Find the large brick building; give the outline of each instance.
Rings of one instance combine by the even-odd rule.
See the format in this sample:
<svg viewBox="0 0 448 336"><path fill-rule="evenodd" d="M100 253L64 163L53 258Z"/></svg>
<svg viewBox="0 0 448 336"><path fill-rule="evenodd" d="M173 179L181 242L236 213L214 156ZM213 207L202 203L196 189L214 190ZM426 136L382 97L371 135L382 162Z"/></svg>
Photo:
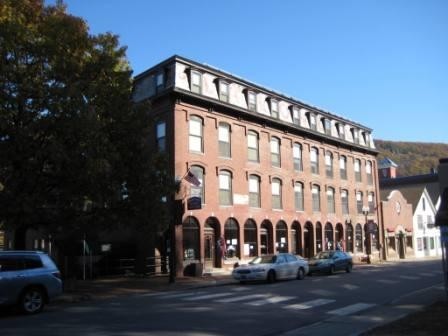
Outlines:
<svg viewBox="0 0 448 336"><path fill-rule="evenodd" d="M201 209L185 210L180 225L176 225L176 250L178 264L201 263L206 268L221 267L226 263L221 257L220 237L227 243L225 257L243 259L256 255L285 251L309 257L321 250L334 248L339 241L347 251L360 255L371 254L379 258L379 225L377 213L378 196L377 155L369 128L212 67L182 57L174 56L135 77L135 102L150 101L151 111L156 121L154 128L154 143L157 148L170 154L172 174L181 180L189 169L202 183L198 187L184 182L180 193L186 202L193 197L201 197Z"/></svg>

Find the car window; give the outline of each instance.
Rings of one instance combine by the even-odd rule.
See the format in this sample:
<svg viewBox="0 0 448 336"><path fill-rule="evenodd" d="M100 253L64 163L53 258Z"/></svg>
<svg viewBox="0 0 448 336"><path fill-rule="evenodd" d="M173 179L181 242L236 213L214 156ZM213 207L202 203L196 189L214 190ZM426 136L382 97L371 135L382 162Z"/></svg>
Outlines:
<svg viewBox="0 0 448 336"><path fill-rule="evenodd" d="M0 256L0 272L13 271L19 270L23 269L23 263L21 258L16 256Z"/></svg>
<svg viewBox="0 0 448 336"><path fill-rule="evenodd" d="M297 260L296 257L295 257L292 255L287 254L286 257L287 262L293 262Z"/></svg>
<svg viewBox="0 0 448 336"><path fill-rule="evenodd" d="M277 263L285 263L285 261L286 261L284 256L282 255L278 255L277 258Z"/></svg>
<svg viewBox="0 0 448 336"><path fill-rule="evenodd" d="M35 255L29 255L31 256L26 256L24 257L25 265L25 269L30 269L41 268L43 265L41 260L39 256Z"/></svg>

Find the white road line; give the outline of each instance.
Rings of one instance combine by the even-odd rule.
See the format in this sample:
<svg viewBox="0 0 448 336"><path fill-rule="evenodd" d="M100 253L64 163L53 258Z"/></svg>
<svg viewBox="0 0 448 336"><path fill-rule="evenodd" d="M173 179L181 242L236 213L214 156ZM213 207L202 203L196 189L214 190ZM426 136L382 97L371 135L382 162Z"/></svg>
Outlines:
<svg viewBox="0 0 448 336"><path fill-rule="evenodd" d="M329 314L341 316L344 316L352 314L369 308L375 306L375 304L361 303L357 303L345 307L330 311L326 312Z"/></svg>
<svg viewBox="0 0 448 336"><path fill-rule="evenodd" d="M160 297L160 298L167 299L178 298L182 298L190 296L197 295L205 293L206 292L189 292L187 293L183 293L169 294L161 296Z"/></svg>
<svg viewBox="0 0 448 336"><path fill-rule="evenodd" d="M359 288L359 286L355 285L347 284L345 284L340 287L342 287L349 290L355 290Z"/></svg>
<svg viewBox="0 0 448 336"><path fill-rule="evenodd" d="M185 301L195 301L211 299L232 295L234 294L230 293L218 293L216 294L212 294L196 296L192 297L184 298Z"/></svg>
<svg viewBox="0 0 448 336"><path fill-rule="evenodd" d="M436 275L433 273L418 273L418 275L426 277L433 277Z"/></svg>
<svg viewBox="0 0 448 336"><path fill-rule="evenodd" d="M249 295L241 296L236 297L220 299L218 300L214 300L217 302L224 303L228 303L241 301L248 300L257 299L267 296L264 294L253 294Z"/></svg>
<svg viewBox="0 0 448 336"><path fill-rule="evenodd" d="M290 300L295 298L297 297L291 297L277 296L273 296L275 297L271 297L260 300L255 301L247 303L248 305L257 306L258 306L271 303L278 303Z"/></svg>
<svg viewBox="0 0 448 336"><path fill-rule="evenodd" d="M301 310L310 309L314 307L320 306L331 303L335 302L335 300L331 299L315 299L317 300L313 300L305 302L298 304L293 304L285 306L282 308L288 309L292 309Z"/></svg>
<svg viewBox="0 0 448 336"><path fill-rule="evenodd" d="M397 280L381 279L379 279L375 281L386 284L395 284L400 282Z"/></svg>
<svg viewBox="0 0 448 336"><path fill-rule="evenodd" d="M398 277L400 278L408 280L416 280L420 279L420 277L414 276L413 276L402 275Z"/></svg>

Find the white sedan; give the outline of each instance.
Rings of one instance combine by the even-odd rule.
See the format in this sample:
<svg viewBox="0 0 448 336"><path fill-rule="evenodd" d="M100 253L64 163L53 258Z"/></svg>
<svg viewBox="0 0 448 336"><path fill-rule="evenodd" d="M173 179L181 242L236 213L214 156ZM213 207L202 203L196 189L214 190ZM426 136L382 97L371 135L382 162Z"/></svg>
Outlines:
<svg viewBox="0 0 448 336"><path fill-rule="evenodd" d="M243 283L247 281L252 281L265 280L271 283L281 279L297 279L302 280L309 271L308 261L299 256L295 256L289 253L279 253L274 255L265 255L256 257L247 264L239 265L233 270L232 275L234 279Z"/></svg>

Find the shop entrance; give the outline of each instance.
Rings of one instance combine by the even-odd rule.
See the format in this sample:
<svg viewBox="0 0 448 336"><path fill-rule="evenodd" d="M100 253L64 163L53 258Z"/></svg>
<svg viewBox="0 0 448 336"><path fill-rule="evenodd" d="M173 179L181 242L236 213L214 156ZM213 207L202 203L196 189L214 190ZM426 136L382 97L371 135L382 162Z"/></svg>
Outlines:
<svg viewBox="0 0 448 336"><path fill-rule="evenodd" d="M216 265L215 236L213 228L205 228L204 237L204 265L205 269L212 268Z"/></svg>

